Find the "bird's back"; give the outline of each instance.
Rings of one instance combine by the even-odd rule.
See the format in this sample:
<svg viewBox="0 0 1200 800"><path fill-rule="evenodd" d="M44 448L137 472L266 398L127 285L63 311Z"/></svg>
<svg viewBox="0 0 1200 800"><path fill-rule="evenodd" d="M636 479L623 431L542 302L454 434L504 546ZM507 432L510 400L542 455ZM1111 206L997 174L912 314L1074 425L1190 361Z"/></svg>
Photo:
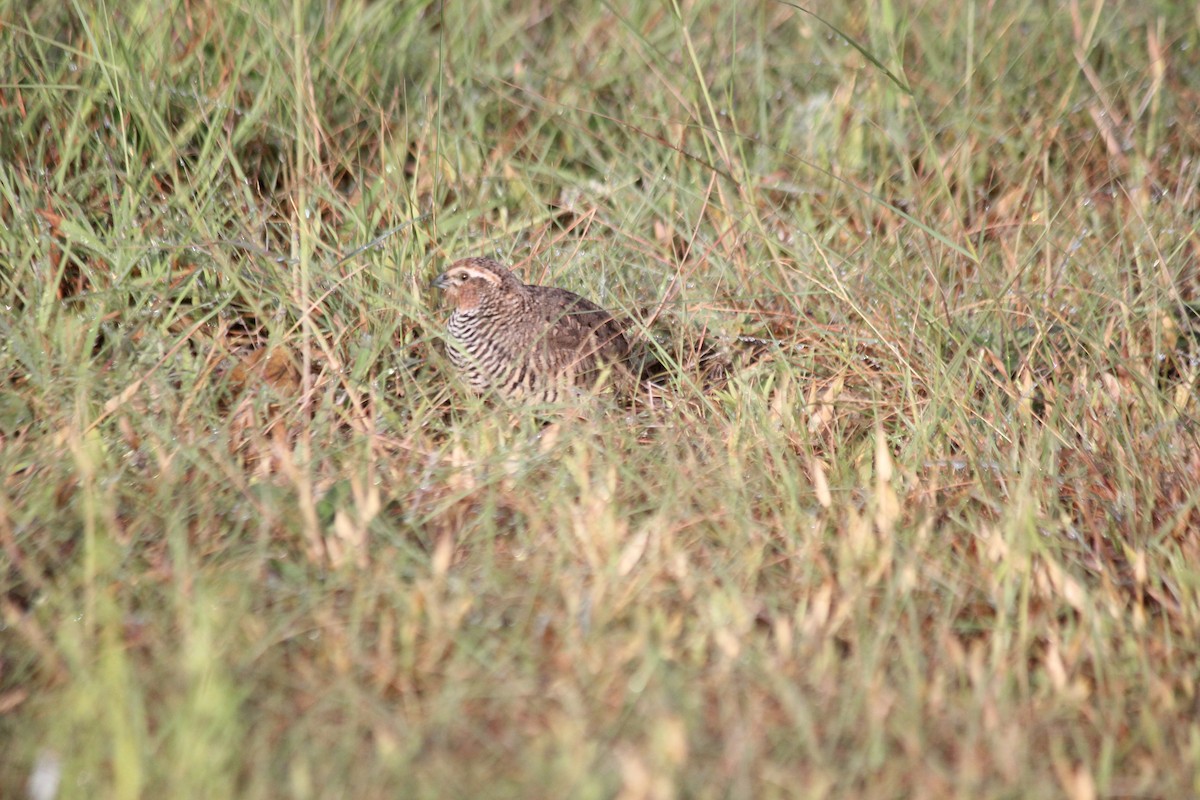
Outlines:
<svg viewBox="0 0 1200 800"><path fill-rule="evenodd" d="M526 287L529 299L521 344L522 360L527 368L526 389L522 394L547 402L560 402L572 390L594 388L602 377L616 378L619 386L625 374L625 362L629 354L629 345L621 326L607 311L575 293L556 287L530 285Z"/></svg>

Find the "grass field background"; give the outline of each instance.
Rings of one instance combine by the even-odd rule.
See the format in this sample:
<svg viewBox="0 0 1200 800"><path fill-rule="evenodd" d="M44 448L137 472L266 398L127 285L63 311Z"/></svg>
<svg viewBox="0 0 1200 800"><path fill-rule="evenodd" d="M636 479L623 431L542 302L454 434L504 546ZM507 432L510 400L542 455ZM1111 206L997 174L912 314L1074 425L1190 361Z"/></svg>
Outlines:
<svg viewBox="0 0 1200 800"><path fill-rule="evenodd" d="M1200 286L1200 18L1192 2L815 3L649 2L0 2L0 797L130 797L362 798L1183 797L1200 795L1200 445L1197 440ZM670 371L653 406L593 405L579 415L506 409L463 395L438 350L443 313L428 283L453 257L499 256L529 281L568 287L637 322ZM704 362L723 364L725 380L703 377Z"/></svg>

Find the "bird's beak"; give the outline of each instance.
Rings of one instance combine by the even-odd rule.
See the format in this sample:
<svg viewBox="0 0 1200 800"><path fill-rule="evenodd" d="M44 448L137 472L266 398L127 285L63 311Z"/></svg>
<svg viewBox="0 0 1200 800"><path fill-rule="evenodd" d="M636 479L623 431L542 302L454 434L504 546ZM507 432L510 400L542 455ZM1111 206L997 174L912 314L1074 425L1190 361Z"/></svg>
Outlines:
<svg viewBox="0 0 1200 800"><path fill-rule="evenodd" d="M445 290L448 285L447 273L442 273L433 280L431 285L435 288Z"/></svg>

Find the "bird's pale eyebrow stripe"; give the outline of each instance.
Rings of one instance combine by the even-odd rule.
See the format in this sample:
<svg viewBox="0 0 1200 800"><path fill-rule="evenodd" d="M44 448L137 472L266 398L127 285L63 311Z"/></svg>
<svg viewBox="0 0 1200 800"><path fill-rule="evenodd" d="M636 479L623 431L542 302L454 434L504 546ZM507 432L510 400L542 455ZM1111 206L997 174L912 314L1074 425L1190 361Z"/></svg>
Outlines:
<svg viewBox="0 0 1200 800"><path fill-rule="evenodd" d="M464 274L470 277L482 279L492 284L499 285L501 282L501 278L492 272L487 270L464 266L451 270L449 274Z"/></svg>
<svg viewBox="0 0 1200 800"><path fill-rule="evenodd" d="M500 284L502 279L491 271L468 267L463 267L462 270L471 276L484 279L493 284Z"/></svg>

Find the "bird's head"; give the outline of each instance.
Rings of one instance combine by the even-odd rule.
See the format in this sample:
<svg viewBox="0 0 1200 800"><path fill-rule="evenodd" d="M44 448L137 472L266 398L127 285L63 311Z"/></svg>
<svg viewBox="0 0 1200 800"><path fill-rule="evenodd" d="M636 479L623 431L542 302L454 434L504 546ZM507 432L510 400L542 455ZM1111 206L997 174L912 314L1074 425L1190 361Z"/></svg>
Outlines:
<svg viewBox="0 0 1200 800"><path fill-rule="evenodd" d="M495 260L486 258L470 258L457 261L433 281L433 286L443 291L449 301L459 311L473 311L489 304L501 304L508 298L519 296L524 289L524 285L506 268Z"/></svg>

